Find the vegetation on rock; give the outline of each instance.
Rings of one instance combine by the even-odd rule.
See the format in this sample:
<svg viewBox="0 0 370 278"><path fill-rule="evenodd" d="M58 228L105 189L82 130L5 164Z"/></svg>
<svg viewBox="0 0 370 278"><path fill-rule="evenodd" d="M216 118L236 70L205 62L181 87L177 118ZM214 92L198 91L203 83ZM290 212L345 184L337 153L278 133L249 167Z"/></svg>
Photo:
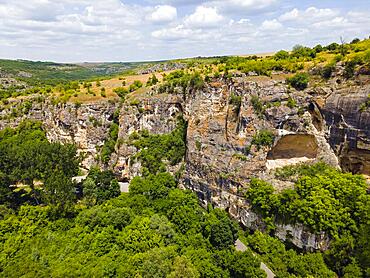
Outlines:
<svg viewBox="0 0 370 278"><path fill-rule="evenodd" d="M370 195L366 193L368 187L362 176L346 173L342 173L323 164L309 166L289 167L279 171L278 176L285 178L292 175L298 177L293 189L286 189L279 193L275 192L273 186L264 181L253 179L246 195L254 210L258 212L270 223L272 218L275 222L294 223L302 223L316 232L325 231L334 241L327 253L326 260L333 270L343 275L348 271L347 267L362 269L364 276L369 270L369 261L367 255L370 251L369 246L363 244L364 234L368 229L370 221ZM348 248L343 255L339 264L335 258L339 254L343 248Z"/></svg>
<svg viewBox="0 0 370 278"><path fill-rule="evenodd" d="M168 134L159 135L149 134L149 132L145 130L139 133L135 133L130 136L131 144L136 147L139 151L135 157L142 163L142 170L144 175L155 174L166 171L166 161L171 165L176 165L182 160L185 154L186 145L185 144L186 129L187 123L181 118L179 118L177 126L175 130Z"/></svg>
<svg viewBox="0 0 370 278"><path fill-rule="evenodd" d="M307 73L298 73L294 75L294 76L287 79L288 84L289 84L293 87L298 90L304 90L308 85L309 77Z"/></svg>

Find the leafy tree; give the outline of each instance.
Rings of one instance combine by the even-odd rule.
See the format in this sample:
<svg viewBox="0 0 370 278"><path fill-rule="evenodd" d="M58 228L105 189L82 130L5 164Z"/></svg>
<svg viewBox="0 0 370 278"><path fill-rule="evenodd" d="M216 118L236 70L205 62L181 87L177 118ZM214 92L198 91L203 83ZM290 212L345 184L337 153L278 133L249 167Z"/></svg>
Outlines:
<svg viewBox="0 0 370 278"><path fill-rule="evenodd" d="M257 231L252 235L248 235L247 240L249 247L260 255L262 259L278 277L324 277L331 278L336 275L325 265L322 255L320 253L306 254L299 254L292 250L287 250L284 244L277 239L269 236L258 231Z"/></svg>
<svg viewBox="0 0 370 278"><path fill-rule="evenodd" d="M274 56L275 59L278 60L282 60L287 59L289 58L289 54L288 52L284 50L281 50L277 52Z"/></svg>
<svg viewBox="0 0 370 278"><path fill-rule="evenodd" d="M65 190L60 190L64 185L51 182L50 177L54 175L58 175L58 181L70 179L77 174L79 161L76 154L76 147L72 145L63 145L56 143L49 143L43 130L40 122L24 121L15 129L5 129L0 132L0 164L1 172L0 181L3 188L4 199L9 199L9 186L13 184L22 183L31 188L31 194L36 202L40 202L40 190L35 190L35 181L40 181L48 184L45 194L45 201L51 201L55 206L57 198L61 202L62 196L56 196L70 191L66 189L72 184L67 182ZM59 189L53 189L53 185Z"/></svg>
<svg viewBox="0 0 370 278"><path fill-rule="evenodd" d="M273 186L268 183L261 180L256 179L252 179L250 184L250 188L248 190L246 194L246 198L251 201L252 207L257 211L261 213L266 217L270 216L275 212L275 210L279 204L278 196L273 194L274 190Z"/></svg>
<svg viewBox="0 0 370 278"><path fill-rule="evenodd" d="M83 193L84 199L86 203L88 206L92 206L96 204L97 200L97 187L95 182L91 177L87 177L83 183Z"/></svg>
<svg viewBox="0 0 370 278"><path fill-rule="evenodd" d="M356 243L354 252L356 260L357 261L359 265L364 271L365 276L369 276L370 274L370 240L369 242L370 227L369 223L365 223L360 226L358 237L356 239ZM368 217L370 213L370 205L368 202L367 207L367 213Z"/></svg>
<svg viewBox="0 0 370 278"><path fill-rule="evenodd" d="M55 213L59 214L71 209L75 199L76 199L75 190L75 186L72 181L69 177L65 176L65 174L61 172L55 172L50 175L45 181L44 185L43 196L45 203L49 204Z"/></svg>
<svg viewBox="0 0 370 278"><path fill-rule="evenodd" d="M338 49L340 47L338 43L333 43L329 44L327 47L326 45L326 49L330 51L334 51Z"/></svg>
<svg viewBox="0 0 370 278"><path fill-rule="evenodd" d="M306 47L299 45L293 46L292 57L300 58L298 57L306 57L315 58L316 56L316 52L312 49L308 47Z"/></svg>
<svg viewBox="0 0 370 278"><path fill-rule="evenodd" d="M117 88L113 90L115 94L116 93L122 100L125 100L125 97L130 93L128 89L122 87L118 87L120 88Z"/></svg>
<svg viewBox="0 0 370 278"><path fill-rule="evenodd" d="M247 252L236 252L232 257L231 264L229 265L231 277L240 278L250 277L251 278L258 277L262 277L261 278L266 276L264 272L260 269L259 268L260 263L249 250L245 251Z"/></svg>
<svg viewBox="0 0 370 278"><path fill-rule="evenodd" d="M323 51L324 49L321 44L319 44L317 45L312 49L317 53L319 53Z"/></svg>
<svg viewBox="0 0 370 278"><path fill-rule="evenodd" d="M299 178L295 185L294 190L290 189L283 190L281 193L275 193L272 186L262 181L252 181L251 186L246 195L254 207L261 213L267 216L284 217L289 216L290 221L302 223L310 227L315 232L325 231L334 238L348 233L357 234L359 230L359 226L365 223L369 220L369 208L370 196L366 194L366 184L364 180L361 176L346 173L341 173L327 166L325 168L319 165L307 169L303 168L299 171L307 175ZM322 172L318 171L323 168Z"/></svg>
<svg viewBox="0 0 370 278"><path fill-rule="evenodd" d="M233 226L229 224L231 223L221 221L217 221L217 222L211 224L211 226L210 241L213 246L219 249L221 249L229 247L233 245L236 239L234 234L233 233Z"/></svg>
<svg viewBox="0 0 370 278"><path fill-rule="evenodd" d="M109 199L119 196L120 192L119 184L114 175L111 171L101 171L97 168L92 168L89 173L87 178L83 184L83 192L84 196L90 204L100 204Z"/></svg>
<svg viewBox="0 0 370 278"><path fill-rule="evenodd" d="M154 199L163 198L167 195L170 189L176 187L176 183L173 177L168 173L159 173L156 175L150 175L145 178L140 177L136 177L131 181L130 186L130 193L135 194L142 194L150 199Z"/></svg>
<svg viewBox="0 0 370 278"><path fill-rule="evenodd" d="M148 86L152 86L156 85L159 81L155 74L153 74L152 77L149 78L146 85Z"/></svg>
<svg viewBox="0 0 370 278"><path fill-rule="evenodd" d="M287 81L288 83L296 89L299 90L303 90L308 87L309 77L307 73L298 73L292 77L288 78Z"/></svg>
<svg viewBox="0 0 370 278"><path fill-rule="evenodd" d="M261 147L266 146L272 146L274 142L274 138L275 138L272 132L267 130L262 130L253 136L253 138L251 144L256 146L259 151Z"/></svg>
<svg viewBox="0 0 370 278"><path fill-rule="evenodd" d="M135 80L129 87L129 92L133 92L137 90L142 87L143 87L143 85L141 81L137 80Z"/></svg>
<svg viewBox="0 0 370 278"><path fill-rule="evenodd" d="M167 92L170 93L174 93L176 92L176 88L180 88L185 97L186 97L185 93L186 93L188 89L193 90L197 90L202 89L205 85L205 83L202 77L199 72L196 72L192 74L186 73L186 72L182 70L178 70L178 71L171 72L171 73L164 77L164 82L159 88L159 92L163 93Z"/></svg>
<svg viewBox="0 0 370 278"><path fill-rule="evenodd" d="M181 257L177 257L175 258L171 273L166 277L171 278L196 278L200 277L200 275L198 271L192 264L190 260L183 256Z"/></svg>

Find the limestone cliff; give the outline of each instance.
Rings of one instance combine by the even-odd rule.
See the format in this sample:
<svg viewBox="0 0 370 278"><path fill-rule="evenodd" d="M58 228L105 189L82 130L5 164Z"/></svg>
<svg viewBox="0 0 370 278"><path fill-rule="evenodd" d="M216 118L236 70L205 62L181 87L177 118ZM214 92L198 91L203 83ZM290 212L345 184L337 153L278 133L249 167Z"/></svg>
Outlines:
<svg viewBox="0 0 370 278"><path fill-rule="evenodd" d="M186 138L187 150L184 160L185 168L181 181L181 185L194 191L205 206L209 203L225 209L245 226L254 229L266 229L260 216L253 212L244 197L245 191L248 187L251 177L257 177L271 182L277 191L293 185L291 183L277 180L273 174L274 169L286 165L304 162L324 161L332 166L359 173L370 174L370 111L359 108L367 99L370 87L367 79L360 84L330 81L315 87L311 87L303 91L297 91L289 87L283 79L276 78L236 76L230 79L219 78L211 80L202 89L194 90L188 88L185 93L159 94L155 89L146 94L132 96L121 105L109 101L79 105L69 104L52 105L50 101L33 101L31 106L23 112L25 100L13 101L1 108L0 128L17 125L22 119L29 118L43 121L49 140L76 143L80 153L84 154L83 167L86 169L100 162L96 158L108 135L109 128L112 122L114 111L119 107L119 136L108 166L115 171L120 180L128 181L141 173L141 164L131 159L137 152L136 148L128 143L130 135L136 131L145 130L155 134L169 133L175 128L178 116L184 117L188 123ZM289 239L298 247L310 249L327 249L329 240L325 233L314 234L306 227L299 224L293 225L282 223L276 219L276 236L284 240ZM274 138L273 146L258 146L253 143L253 138L262 130L272 131ZM174 172L179 169L179 165L175 167L168 166L168 170ZM22 110L20 114L14 113L14 109Z"/></svg>
<svg viewBox="0 0 370 278"><path fill-rule="evenodd" d="M92 165L97 164L96 156L99 154L99 148L104 144L112 119L113 114L117 106L116 104L108 102L95 103L76 105L71 103L54 105L49 101L35 101L40 98L12 101L1 109L0 116L2 120L0 122L0 129L17 126L20 122L26 119L42 121L48 138L51 142L72 143L76 144L78 151L83 156L82 168L88 170ZM25 112L24 108L26 102L29 106Z"/></svg>
<svg viewBox="0 0 370 278"><path fill-rule="evenodd" d="M359 88L345 88L338 90L327 98L322 110L326 122L329 127L329 143L340 159L341 165L343 169L355 173L362 173L370 176L370 113L369 109L365 110L361 110L361 105L367 101L370 90L370 86L366 85Z"/></svg>

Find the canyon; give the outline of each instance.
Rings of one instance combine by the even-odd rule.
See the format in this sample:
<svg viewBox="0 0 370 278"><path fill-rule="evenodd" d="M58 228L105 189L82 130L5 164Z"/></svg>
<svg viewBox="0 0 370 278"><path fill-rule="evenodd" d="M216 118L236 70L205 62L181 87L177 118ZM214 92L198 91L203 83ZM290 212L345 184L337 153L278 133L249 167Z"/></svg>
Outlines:
<svg viewBox="0 0 370 278"><path fill-rule="evenodd" d="M244 196L252 177L269 181L277 191L294 186L292 182L280 180L274 175L274 169L303 162L307 163L322 162L349 172L370 176L370 109L361 109L361 105L367 101L370 90L369 78L345 82L338 77L300 91L291 88L284 79L277 76L272 78L259 76L253 77L235 74L232 78L213 78L200 89L187 88L182 92L180 88L172 92L160 92L155 88L142 95L134 95L124 102L109 100L79 104L69 103L53 103L48 98L37 101L37 97L14 99L0 109L0 129L16 126L26 118L41 121L51 142L74 143L83 158L81 167L84 172L96 165L104 169L112 169L120 181L127 182L141 173L141 163L133 159L138 150L130 144L130 134L146 130L153 134L165 134L175 130L178 117L184 118L187 123L186 142L186 155L179 165L166 165L170 173L181 172L179 183L182 188L194 191L205 208L209 204L226 210L244 226L251 229L266 230L266 224L258 213L254 212ZM327 250L330 240L324 232L314 233L300 223L287 223L275 218L275 236L284 241L289 241L298 247L309 250ZM108 137L109 129L116 112L119 112L119 133L115 148L108 163L102 163L99 157L101 149ZM252 140L259 132L267 130L273 134L274 141L272 146L256 146ZM26 101L31 103L29 110L14 117L9 117L14 109L21 109ZM260 111L256 111L256 99L260 104ZM237 97L241 103L235 103L230 100Z"/></svg>

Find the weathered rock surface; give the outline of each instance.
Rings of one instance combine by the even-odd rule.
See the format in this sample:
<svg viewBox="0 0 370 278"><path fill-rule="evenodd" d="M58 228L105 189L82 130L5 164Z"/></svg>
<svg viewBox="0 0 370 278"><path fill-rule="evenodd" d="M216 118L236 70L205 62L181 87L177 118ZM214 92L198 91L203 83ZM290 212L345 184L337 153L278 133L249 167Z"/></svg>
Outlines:
<svg viewBox="0 0 370 278"><path fill-rule="evenodd" d="M274 168L301 162L323 161L335 167L339 167L357 173L370 174L370 114L368 110L360 111L361 104L365 102L369 93L369 82L350 86L329 82L319 87L300 91L290 91L285 82L266 78L260 79L244 76L228 80L218 79L208 83L204 89L186 92L186 100L182 93L157 95L153 92L145 96L137 96L137 102L127 102L120 107L119 132L115 153L111 156L109 167L115 171L120 180L126 182L141 173L141 164L131 159L137 152L136 148L128 143L131 134L143 130L156 134L168 133L175 129L178 116L183 116L188 122L185 168L181 182L182 187L194 190L204 205L210 204L226 209L236 219L248 228L265 230L266 226L261 217L252 211L244 196L251 177L262 178L272 183L277 190L293 186L292 183L275 180L273 173ZM108 102L84 104L80 107L70 104L53 106L48 102L34 103L27 115L9 118L9 114L17 104L12 104L1 111L0 129L9 126L16 126L22 119L29 118L43 121L49 140L76 144L80 152L86 155L82 165L86 169L97 163L96 158L107 137L113 114L119 105ZM298 247L309 249L320 249L324 250L328 247L329 239L324 233L314 234L301 224L290 225L276 222L276 236L284 240L289 240ZM256 133L262 130L272 130L275 136L275 141L272 147L252 147L247 151ZM253 107L252 96L258 97L261 103L265 103L263 111L256 112ZM240 106L230 101L232 95L241 97ZM179 167L169 168L171 172L177 171ZM297 105L290 105L292 99Z"/></svg>
<svg viewBox="0 0 370 278"><path fill-rule="evenodd" d="M142 99L138 105L123 105L120 111L119 138L119 142L116 149L116 153L113 155L111 163L114 167L115 172L119 175L122 180L129 180L133 177L141 174L141 169L140 164L131 160L132 156L137 153L137 149L129 144L129 138L132 133L147 130L153 134L162 134L169 133L176 128L177 119L182 113L182 99L176 96L166 95L156 95Z"/></svg>
<svg viewBox="0 0 370 278"><path fill-rule="evenodd" d="M325 104L322 108L322 112L329 127L329 143L339 158L343 169L348 171L370 175L370 113L369 109L362 111L360 106L367 101L370 90L370 85L366 85L358 88L344 88L335 92L327 98Z"/></svg>
<svg viewBox="0 0 370 278"><path fill-rule="evenodd" d="M248 186L251 176L271 180L267 162L284 159L285 165L298 162L304 158L313 161L324 160L334 166L338 166L338 161L325 138L327 129L324 125L320 131L315 128L311 115L307 112L303 115L298 115L298 109L286 106L289 97L286 86L280 82L273 81L257 82L246 81L240 78L231 83L214 83L201 92L194 92L188 97L184 114L188 122L186 168L184 176L184 186L196 192L204 204L210 203L214 205L228 210L231 215L248 228L265 230L265 225L260 216L252 212L243 195ZM309 229L300 225L287 225L277 223L277 236L283 239L289 239L297 246L309 249L325 249L328 245L328 240L324 234L317 235L309 232ZM264 147L259 150L254 145L248 155L244 149L251 144L254 135L261 130L273 130L276 137L273 148ZM251 96L258 96L262 102L280 102L281 105L265 110L263 117L257 115L253 108L251 101ZM301 92L293 95L299 107L306 107L310 102L311 97ZM242 100L239 110L230 103L230 95L240 95ZM278 189L283 185L273 183Z"/></svg>
<svg viewBox="0 0 370 278"><path fill-rule="evenodd" d="M83 154L82 168L89 169L92 165L97 164L96 157L99 153L99 149L104 143L112 120L112 116L115 110L117 105L108 102L85 104L78 106L71 104L63 104L53 105L49 102L32 102L32 107L27 113L17 117L9 117L10 113L13 109L20 109L23 101L15 101L10 103L10 107L1 111L0 115L2 119L0 122L0 129L7 127L14 127L24 120L29 119L43 122L47 135L48 139L52 142L71 143L76 144L79 153Z"/></svg>

